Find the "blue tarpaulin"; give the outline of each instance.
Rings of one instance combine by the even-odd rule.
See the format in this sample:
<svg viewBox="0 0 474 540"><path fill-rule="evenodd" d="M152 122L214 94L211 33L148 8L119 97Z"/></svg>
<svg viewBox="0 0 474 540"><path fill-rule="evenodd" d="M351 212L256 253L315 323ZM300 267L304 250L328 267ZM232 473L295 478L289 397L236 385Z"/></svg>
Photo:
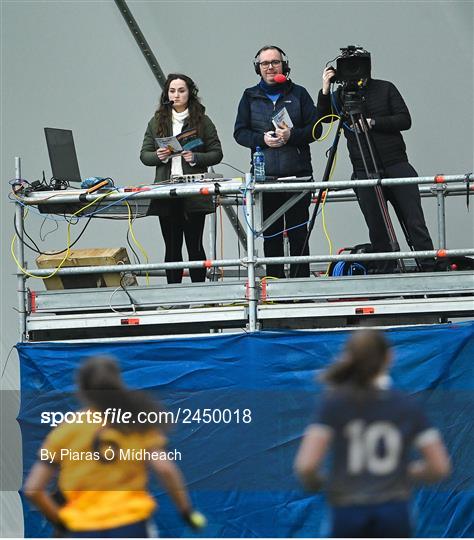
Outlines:
<svg viewBox="0 0 474 540"><path fill-rule="evenodd" d="M77 406L74 396L74 371L86 357L97 354L112 354L119 360L127 384L134 388L147 389L160 398L166 409L180 415L170 434L170 448L176 448L183 456L179 465L183 470L195 506L207 516L209 524L204 533L207 537L314 537L327 535L328 510L323 496L304 493L293 476L292 465L304 428L310 422L321 388L314 375L329 364L341 350L349 331L324 331L263 332L122 342L88 343L34 343L17 345L21 363L21 405L19 420L22 432L24 472L29 472L40 444L51 428L40 422L41 411L74 410ZM474 453L473 425L474 397L474 321L464 323L389 329L388 336L394 348L394 361L391 373L395 386L421 399L431 420L441 429L453 461L454 473L446 482L418 490L413 497L413 512L417 537L472 537L474 499L472 457ZM161 506L155 517L161 536L192 536L159 485L152 482L152 488ZM25 537L51 535L48 525L24 500ZM208 408L213 416L209 423L204 421L203 410Z"/></svg>

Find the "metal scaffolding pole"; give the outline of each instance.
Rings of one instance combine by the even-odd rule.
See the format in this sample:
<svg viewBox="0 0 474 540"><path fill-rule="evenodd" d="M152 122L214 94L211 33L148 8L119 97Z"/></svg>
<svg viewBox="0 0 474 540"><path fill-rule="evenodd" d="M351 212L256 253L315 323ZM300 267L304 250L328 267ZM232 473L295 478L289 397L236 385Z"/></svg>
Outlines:
<svg viewBox="0 0 474 540"><path fill-rule="evenodd" d="M255 237L253 225L253 218L254 214L253 205L253 191L254 183L251 174L247 172L246 177L245 212L247 217L246 221L247 239L247 268L248 290L248 300L249 306L248 319L249 331L254 333L257 329L257 294L256 287L255 264L256 260L255 253Z"/></svg>
<svg viewBox="0 0 474 540"><path fill-rule="evenodd" d="M18 236L15 249L15 253L19 267L17 271L17 290L19 321L20 341L26 341L26 314L27 310L26 297L26 275L22 272L20 268L25 268L24 243L23 244L24 230L24 209L23 205L16 201L15 210L15 218ZM21 157L15 157L15 179L20 182L21 180Z"/></svg>
<svg viewBox="0 0 474 540"><path fill-rule="evenodd" d="M436 195L437 199L437 214L438 236L438 249L446 249L446 236L445 213L445 206L446 184L440 184L435 186L432 190Z"/></svg>

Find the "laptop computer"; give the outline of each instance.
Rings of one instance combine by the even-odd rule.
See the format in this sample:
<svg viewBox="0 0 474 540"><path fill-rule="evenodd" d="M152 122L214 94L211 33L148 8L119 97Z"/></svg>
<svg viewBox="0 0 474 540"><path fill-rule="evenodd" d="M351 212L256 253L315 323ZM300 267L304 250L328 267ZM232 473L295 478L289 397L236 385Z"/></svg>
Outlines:
<svg viewBox="0 0 474 540"><path fill-rule="evenodd" d="M74 182L81 183L81 179L72 130L53 128L44 128L53 177L58 182Z"/></svg>
<svg viewBox="0 0 474 540"><path fill-rule="evenodd" d="M81 178L73 136L72 130L46 127L44 128L52 172L54 180L53 187L56 191L64 189L64 182L68 184L75 183L81 184ZM122 202L115 204L111 204L109 200L105 199L97 204L100 210L94 209L95 213L118 215L128 215L129 207L126 203ZM39 205L40 213L73 213L80 209L84 204L69 203L62 205ZM132 212L138 215L143 216L147 214L150 204L150 199L134 199L133 204L129 198L128 202L132 205ZM86 193L84 190L78 193ZM76 186L74 188L77 194Z"/></svg>

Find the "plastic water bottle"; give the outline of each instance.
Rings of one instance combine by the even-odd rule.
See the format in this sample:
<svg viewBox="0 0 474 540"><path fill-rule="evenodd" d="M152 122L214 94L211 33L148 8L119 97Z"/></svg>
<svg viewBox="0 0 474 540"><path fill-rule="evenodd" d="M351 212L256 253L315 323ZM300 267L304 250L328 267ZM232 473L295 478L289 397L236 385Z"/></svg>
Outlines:
<svg viewBox="0 0 474 540"><path fill-rule="evenodd" d="M265 157L260 147L257 146L255 151L253 155L253 173L255 182L265 182Z"/></svg>

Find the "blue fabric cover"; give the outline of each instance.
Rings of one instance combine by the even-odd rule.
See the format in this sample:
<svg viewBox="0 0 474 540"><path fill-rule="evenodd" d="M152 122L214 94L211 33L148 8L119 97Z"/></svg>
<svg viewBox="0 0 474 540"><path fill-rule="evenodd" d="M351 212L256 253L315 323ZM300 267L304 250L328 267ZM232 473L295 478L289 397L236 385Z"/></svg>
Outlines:
<svg viewBox="0 0 474 540"><path fill-rule="evenodd" d="M93 354L111 354L118 357L128 386L155 391L167 409L175 412L180 408L252 409L252 423L178 423L170 434L170 448L177 448L184 456L179 465L185 474L195 506L207 516L209 523L205 537L317 537L327 534L327 507L322 496L304 493L293 476L292 464L303 431L313 414L320 387L314 376L337 356L348 335L348 331L327 331L263 332L252 334L227 335L94 344L54 343L20 344L22 398L19 422L22 430L24 472L29 471L39 446L50 428L39 421L42 410L75 410L77 403L69 392L74 392L73 373L83 359ZM474 453L472 421L474 398L474 321L459 324L391 329L387 331L395 352L392 376L397 387L419 397L424 403L430 419L441 429L453 460L454 470L452 477L442 484L417 490L414 499L413 510L417 537L473 537L473 511L474 505L472 457ZM183 523L162 489L153 480L152 488L161 506L155 517L162 536L194 536ZM25 537L49 536L52 532L46 521L24 500Z"/></svg>

